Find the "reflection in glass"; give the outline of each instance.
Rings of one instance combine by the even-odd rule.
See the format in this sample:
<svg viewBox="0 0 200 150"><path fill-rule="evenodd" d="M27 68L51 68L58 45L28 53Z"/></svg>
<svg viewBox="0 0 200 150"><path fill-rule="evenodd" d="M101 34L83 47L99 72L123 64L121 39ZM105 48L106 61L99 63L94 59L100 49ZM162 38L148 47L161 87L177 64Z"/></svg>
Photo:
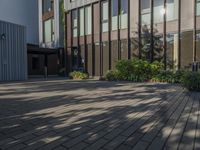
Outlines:
<svg viewBox="0 0 200 150"><path fill-rule="evenodd" d="M176 33L167 33L166 38L167 46L166 44L167 49L166 52L167 68L172 69L173 69L177 70L178 68L178 34Z"/></svg>
<svg viewBox="0 0 200 150"><path fill-rule="evenodd" d="M91 10L92 12L91 7L92 6L89 6L85 8L85 26L86 24L85 29L86 35L90 35L92 31L92 17Z"/></svg>
<svg viewBox="0 0 200 150"><path fill-rule="evenodd" d="M128 24L128 0L120 0L121 4L120 15L120 29L124 29L127 28Z"/></svg>
<svg viewBox="0 0 200 150"><path fill-rule="evenodd" d="M84 8L81 8L79 11L80 19L79 17L80 21L80 24L79 31L80 29L79 33L80 31L80 36L83 36L84 34L84 26L85 28L84 23Z"/></svg>
<svg viewBox="0 0 200 150"><path fill-rule="evenodd" d="M178 12L179 6L178 5L179 1L178 3L179 0L166 0L166 20L169 21L175 20L178 19Z"/></svg>
<svg viewBox="0 0 200 150"><path fill-rule="evenodd" d="M108 30L108 15L109 17L108 12L108 2L106 1L102 3L102 32L107 32Z"/></svg>
<svg viewBox="0 0 200 150"><path fill-rule="evenodd" d="M44 23L44 39L45 43L48 43L54 41L54 19L52 18L53 19L46 20Z"/></svg>
<svg viewBox="0 0 200 150"><path fill-rule="evenodd" d="M150 24L151 16L150 1L151 0L141 0L141 24L143 25L147 24L145 25L149 25Z"/></svg>
<svg viewBox="0 0 200 150"><path fill-rule="evenodd" d="M112 6L111 4L112 8L112 30L117 30L118 26L118 0L112 0Z"/></svg>
<svg viewBox="0 0 200 150"><path fill-rule="evenodd" d="M73 33L73 37L77 37L77 24L78 26L77 22L78 24L77 19L77 10L73 10L75 11L72 11L72 25Z"/></svg>
<svg viewBox="0 0 200 150"><path fill-rule="evenodd" d="M153 7L154 11L153 10L154 14L154 23L159 23L163 22L163 17L165 12L164 11L164 0L154 0L154 9Z"/></svg>

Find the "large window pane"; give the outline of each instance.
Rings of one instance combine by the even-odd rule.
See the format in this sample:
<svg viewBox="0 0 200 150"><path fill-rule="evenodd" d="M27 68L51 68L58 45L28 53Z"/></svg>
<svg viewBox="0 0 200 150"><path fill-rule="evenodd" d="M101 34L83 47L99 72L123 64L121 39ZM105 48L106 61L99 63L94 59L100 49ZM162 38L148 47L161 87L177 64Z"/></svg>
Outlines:
<svg viewBox="0 0 200 150"><path fill-rule="evenodd" d="M91 6L89 6L85 8L85 20L86 18L85 22L86 26L85 29L86 35L87 35L91 34L92 28L92 19L91 10Z"/></svg>
<svg viewBox="0 0 200 150"><path fill-rule="evenodd" d="M80 32L80 36L83 36L84 34L84 8L82 8L79 10L80 18L80 29L79 27Z"/></svg>
<svg viewBox="0 0 200 150"><path fill-rule="evenodd" d="M120 0L121 4L120 15L120 28L123 29L127 28L128 22L127 18L128 20L128 0Z"/></svg>
<svg viewBox="0 0 200 150"><path fill-rule="evenodd" d="M151 16L150 1L151 0L141 0L141 21L142 25L149 25L150 24Z"/></svg>
<svg viewBox="0 0 200 150"><path fill-rule="evenodd" d="M112 0L112 30L117 30L118 28L118 0Z"/></svg>
<svg viewBox="0 0 200 150"><path fill-rule="evenodd" d="M167 54L166 58L167 60L167 68L172 69L173 69L177 70L178 68L178 55L179 57L178 48L178 34L176 33L167 33L166 39L167 45L167 52L166 50Z"/></svg>
<svg viewBox="0 0 200 150"><path fill-rule="evenodd" d="M170 21L178 19L178 0L167 0L166 3L166 17L167 21Z"/></svg>
<svg viewBox="0 0 200 150"><path fill-rule="evenodd" d="M103 2L102 5L102 32L107 32L108 30L108 2L106 1L107 2Z"/></svg>
<svg viewBox="0 0 200 150"><path fill-rule="evenodd" d="M196 0L196 15L198 15L199 17L200 13L200 0Z"/></svg>
<svg viewBox="0 0 200 150"><path fill-rule="evenodd" d="M165 12L164 7L164 0L154 0L154 9L153 7L154 11L153 10L154 14L154 23L159 23L163 22L163 17Z"/></svg>
<svg viewBox="0 0 200 150"><path fill-rule="evenodd" d="M44 22L44 39L45 43L48 43L54 41L54 20L52 19L50 19Z"/></svg>
<svg viewBox="0 0 200 150"><path fill-rule="evenodd" d="M73 33L73 37L77 37L77 24L78 26L77 22L78 24L77 19L77 10L73 10L75 11L72 11L72 25Z"/></svg>
<svg viewBox="0 0 200 150"><path fill-rule="evenodd" d="M197 62L200 62L200 30L197 30L196 37L196 58Z"/></svg>

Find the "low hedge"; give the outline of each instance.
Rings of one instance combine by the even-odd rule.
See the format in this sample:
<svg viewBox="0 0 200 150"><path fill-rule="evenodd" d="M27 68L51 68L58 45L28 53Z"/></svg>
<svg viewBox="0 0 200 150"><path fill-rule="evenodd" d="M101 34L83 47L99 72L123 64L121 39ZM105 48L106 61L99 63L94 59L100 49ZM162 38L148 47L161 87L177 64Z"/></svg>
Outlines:
<svg viewBox="0 0 200 150"><path fill-rule="evenodd" d="M189 72L185 73L185 74L183 78L183 82L182 82L183 84L188 90L193 91L200 91L200 73L198 72Z"/></svg>
<svg viewBox="0 0 200 150"><path fill-rule="evenodd" d="M116 70L112 70L107 72L105 79L111 81L121 81L121 80L125 81L142 82L151 81L156 82L177 83L181 84L187 88L188 90L195 91L200 91L200 73L181 70L177 71L169 71L164 70L164 66L162 63L155 61L157 62L150 63L147 61L138 59L134 59L132 60L121 60L117 62L116 66Z"/></svg>
<svg viewBox="0 0 200 150"><path fill-rule="evenodd" d="M106 75L106 79L109 80L113 81L114 80L121 80L137 82L143 82L148 81L156 74L160 73L161 70L163 70L164 66L163 64L156 61L157 62L150 63L147 61L139 59L135 59L131 60L121 60L117 62L116 66L116 70L108 71Z"/></svg>
<svg viewBox="0 0 200 150"><path fill-rule="evenodd" d="M89 77L88 73L86 73L78 71L73 71L75 72L71 72L69 75L70 79L78 80L82 80L90 78Z"/></svg>
<svg viewBox="0 0 200 150"><path fill-rule="evenodd" d="M184 76L187 71L183 71L181 70L177 71L173 72L175 71L164 70L162 71L161 72L157 74L152 77L151 81L157 82L161 82L174 83L183 83L184 77Z"/></svg>

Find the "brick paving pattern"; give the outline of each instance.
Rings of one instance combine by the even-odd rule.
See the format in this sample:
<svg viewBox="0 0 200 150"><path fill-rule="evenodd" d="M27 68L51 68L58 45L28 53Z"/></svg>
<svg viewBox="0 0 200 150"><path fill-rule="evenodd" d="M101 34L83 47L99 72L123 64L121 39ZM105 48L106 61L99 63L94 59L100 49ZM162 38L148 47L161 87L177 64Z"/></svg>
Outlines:
<svg viewBox="0 0 200 150"><path fill-rule="evenodd" d="M99 150L159 150L172 150L176 149L185 150L200 150L200 93L193 92L189 92L177 85L148 83L110 82L102 82L93 80L85 81L49 80L51 81L39 81L19 83L0 83L0 150L64 150Z"/></svg>

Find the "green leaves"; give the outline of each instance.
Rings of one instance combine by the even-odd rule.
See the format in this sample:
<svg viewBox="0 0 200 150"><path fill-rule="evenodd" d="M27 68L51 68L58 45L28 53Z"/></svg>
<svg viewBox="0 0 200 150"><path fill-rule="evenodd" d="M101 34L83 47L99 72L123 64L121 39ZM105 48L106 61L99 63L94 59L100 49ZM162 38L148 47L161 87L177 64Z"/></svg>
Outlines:
<svg viewBox="0 0 200 150"><path fill-rule="evenodd" d="M188 90L193 91L200 91L200 73L198 72L186 72L183 77L183 84Z"/></svg>
<svg viewBox="0 0 200 150"><path fill-rule="evenodd" d="M134 59L132 60L122 60L118 61L116 67L116 71L109 71L106 75L106 79L109 80L123 80L137 82L144 82L150 80L155 73L159 73L163 68L164 65L162 63L155 61L157 62L149 63L148 61L139 59Z"/></svg>
<svg viewBox="0 0 200 150"><path fill-rule="evenodd" d="M85 73L78 71L74 71L75 72L71 72L69 75L70 79L81 80L90 78L88 77L90 76L86 73Z"/></svg>

